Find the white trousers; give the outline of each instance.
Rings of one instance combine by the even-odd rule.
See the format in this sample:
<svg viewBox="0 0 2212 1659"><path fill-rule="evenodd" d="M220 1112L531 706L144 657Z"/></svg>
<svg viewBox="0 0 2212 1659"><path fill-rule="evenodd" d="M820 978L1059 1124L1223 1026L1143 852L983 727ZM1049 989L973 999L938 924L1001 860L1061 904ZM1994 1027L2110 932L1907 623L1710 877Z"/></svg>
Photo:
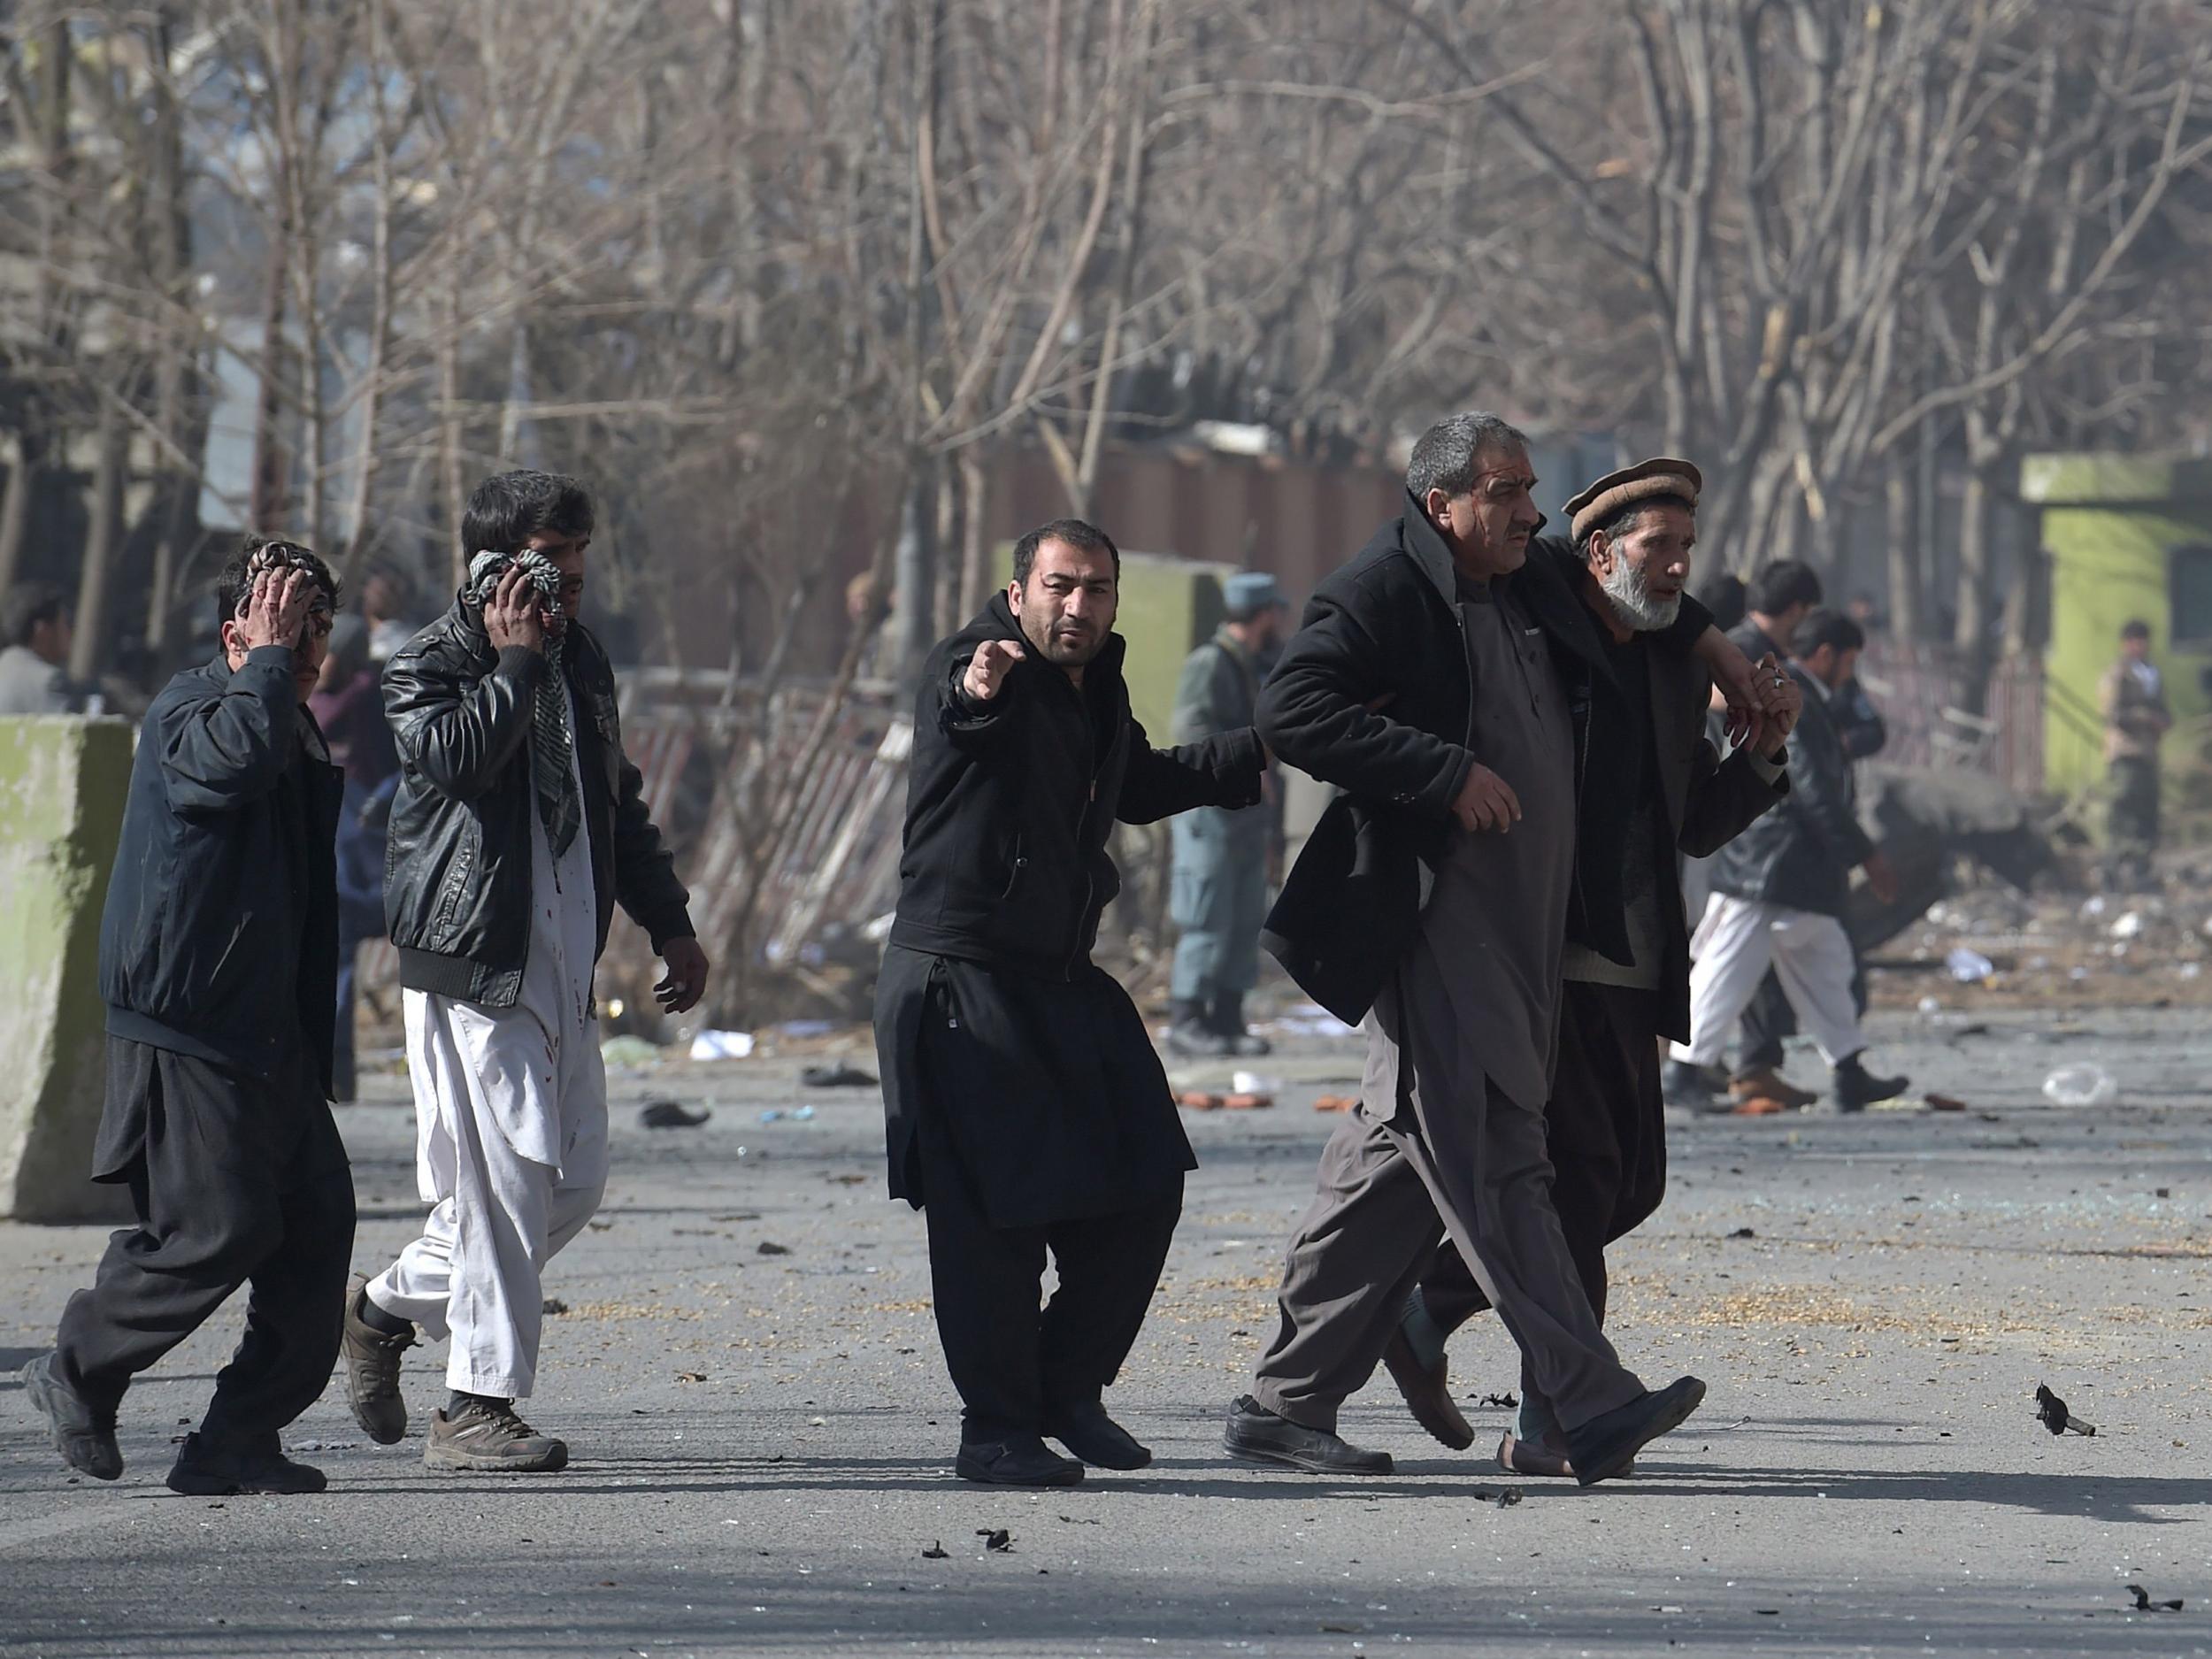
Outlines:
<svg viewBox="0 0 2212 1659"><path fill-rule="evenodd" d="M581 1232L598 1207L608 1173L607 1094L594 1022L557 1056L536 1019L523 1010L499 1010L411 991L403 995L409 1062L417 1091L419 1173L424 1197L434 1204L422 1233L367 1289L377 1307L419 1325L432 1340L451 1335L446 1380L456 1390L517 1400L533 1393L542 1321L541 1273L548 1261ZM543 1162L518 1148L511 1130L517 1100L534 1102L535 1124L557 1148L557 1163Z"/></svg>
<svg viewBox="0 0 2212 1659"><path fill-rule="evenodd" d="M1730 1037L1770 966L1800 1023L1832 1066L1868 1047L1859 1026L1852 988L1854 961L1848 937L1838 918L1717 893L1712 895L1691 944L1691 1042L1672 1047L1673 1057L1702 1067L1718 1064Z"/></svg>

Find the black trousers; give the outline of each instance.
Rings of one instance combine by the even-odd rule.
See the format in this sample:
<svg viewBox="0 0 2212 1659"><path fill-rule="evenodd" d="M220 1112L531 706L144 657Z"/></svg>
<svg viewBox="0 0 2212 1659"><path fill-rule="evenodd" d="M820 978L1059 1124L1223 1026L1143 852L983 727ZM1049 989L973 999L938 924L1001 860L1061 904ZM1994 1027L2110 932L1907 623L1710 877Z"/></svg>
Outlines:
<svg viewBox="0 0 2212 1659"><path fill-rule="evenodd" d="M1604 1247L1633 1229L1659 1208L1665 1188L1664 1125L1658 1054L1658 1004L1655 992L1569 980L1563 985L1556 1065L1546 1116L1548 1153L1554 1170L1553 1200L1578 1277L1601 1324L1608 1303ZM1448 1235L1421 1279L1422 1297L1432 1319L1448 1333L1491 1305L1456 1247Z"/></svg>
<svg viewBox="0 0 2212 1659"><path fill-rule="evenodd" d="M112 1413L131 1381L204 1323L242 1285L250 1285L243 1340L219 1375L200 1433L214 1446L241 1449L273 1448L279 1431L315 1402L332 1376L340 1347L344 1286L354 1235L355 1203L349 1166L329 1107L303 1059L271 1080L143 1044L110 1038L102 1178L128 1183L139 1224L113 1234L92 1286L72 1296L59 1322L54 1365L58 1376L98 1412Z"/></svg>
<svg viewBox="0 0 2212 1659"><path fill-rule="evenodd" d="M2160 842L2160 777L2157 759L2152 757L2116 757L2108 763L2108 774L2113 792L2107 827L2111 853L2116 860L2131 860L2147 868L2149 856Z"/></svg>
<svg viewBox="0 0 2212 1659"><path fill-rule="evenodd" d="M935 1317L951 1379L964 1403L962 1440L978 1445L1042 1433L1057 1409L1100 1400L1133 1346L1160 1275L1181 1206L1181 1182L1164 1196L1117 1213L1028 1226L994 1228L941 1119L926 1110L918 1128L927 1199L925 1204ZM1048 1252L1059 1280L1049 1304L1041 1307L1041 1280Z"/></svg>

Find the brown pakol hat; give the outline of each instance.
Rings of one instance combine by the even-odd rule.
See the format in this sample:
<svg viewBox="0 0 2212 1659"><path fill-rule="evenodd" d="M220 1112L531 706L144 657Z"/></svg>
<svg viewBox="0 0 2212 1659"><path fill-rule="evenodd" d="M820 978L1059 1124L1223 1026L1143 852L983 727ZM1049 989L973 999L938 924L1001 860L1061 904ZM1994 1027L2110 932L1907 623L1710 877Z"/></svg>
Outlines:
<svg viewBox="0 0 2212 1659"><path fill-rule="evenodd" d="M1650 458L1597 480L1566 503L1572 538L1578 542L1588 529L1601 524L1634 503L1665 495L1686 496L1694 506L1702 484L1701 471L1688 460L1665 457Z"/></svg>

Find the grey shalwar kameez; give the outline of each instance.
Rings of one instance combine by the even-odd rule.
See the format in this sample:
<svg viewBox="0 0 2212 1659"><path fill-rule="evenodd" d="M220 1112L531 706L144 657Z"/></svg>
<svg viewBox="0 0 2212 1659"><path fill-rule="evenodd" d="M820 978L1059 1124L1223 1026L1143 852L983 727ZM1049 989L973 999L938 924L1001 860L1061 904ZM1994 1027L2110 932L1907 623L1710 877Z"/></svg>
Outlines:
<svg viewBox="0 0 2212 1659"><path fill-rule="evenodd" d="M1566 688L1544 635L1508 581L1493 587L1461 581L1459 611L1475 692L1472 753L1515 791L1524 817L1506 833L1453 833L1426 900L1419 936L1364 1024L1370 1047L1361 1106L1325 1151L1317 1196L1291 1245L1276 1337L1257 1367L1253 1395L1268 1410L1310 1427L1333 1432L1340 1404L1367 1380L1440 1234L1448 1228L1523 1351L1525 1384L1548 1398L1570 1427L1626 1403L1642 1390L1604 1337L1575 1270L1552 1200L1545 1125L1569 897L1574 876L1575 754Z"/></svg>

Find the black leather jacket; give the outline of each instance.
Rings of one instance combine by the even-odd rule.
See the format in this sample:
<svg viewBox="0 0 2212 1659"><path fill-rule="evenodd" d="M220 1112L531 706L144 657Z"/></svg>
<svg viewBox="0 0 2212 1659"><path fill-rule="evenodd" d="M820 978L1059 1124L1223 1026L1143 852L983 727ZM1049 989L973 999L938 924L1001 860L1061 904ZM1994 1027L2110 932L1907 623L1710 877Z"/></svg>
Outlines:
<svg viewBox="0 0 2212 1659"><path fill-rule="evenodd" d="M385 908L404 987L507 1007L518 997L531 930L531 814L537 810L529 769L534 691L548 667L544 656L517 646L495 653L476 611L457 601L392 657L383 674L383 699L401 759L401 779L390 815L385 867ZM642 799L641 773L623 756L612 670L600 642L580 624L570 625L565 653L595 886L598 951L604 949L616 902L649 933L657 954L670 940L693 936L687 895Z"/></svg>
<svg viewBox="0 0 2212 1659"><path fill-rule="evenodd" d="M1841 918L1847 912L1851 870L1871 853L1874 845L1858 821L1853 774L1829 695L1794 662L1786 665L1802 692L1803 710L1788 742L1788 797L1720 849L1712 869L1712 885L1717 891L1787 908Z"/></svg>

